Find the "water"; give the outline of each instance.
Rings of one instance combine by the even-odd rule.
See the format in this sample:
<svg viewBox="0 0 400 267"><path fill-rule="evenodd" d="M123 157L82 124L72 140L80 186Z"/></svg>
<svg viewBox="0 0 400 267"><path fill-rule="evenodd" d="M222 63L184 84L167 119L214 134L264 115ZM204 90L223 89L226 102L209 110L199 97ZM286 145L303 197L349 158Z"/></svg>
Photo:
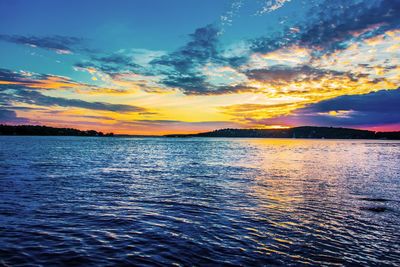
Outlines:
<svg viewBox="0 0 400 267"><path fill-rule="evenodd" d="M400 263L400 142L392 141L248 139L93 138L77 137L0 137L0 265L80 265L84 266L123 265L270 265L367 265L394 266Z"/></svg>

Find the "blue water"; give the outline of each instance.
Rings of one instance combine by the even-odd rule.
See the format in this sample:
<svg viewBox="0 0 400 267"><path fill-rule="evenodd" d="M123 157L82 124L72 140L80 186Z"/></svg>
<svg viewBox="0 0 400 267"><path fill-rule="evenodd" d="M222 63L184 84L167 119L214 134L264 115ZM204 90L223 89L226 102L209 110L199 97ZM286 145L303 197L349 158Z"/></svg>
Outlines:
<svg viewBox="0 0 400 267"><path fill-rule="evenodd" d="M200 266L233 265L255 266L266 265L361 265L400 266L400 141L245 139L100 138L82 137L0 137L0 265L20 266L35 265L76 265L89 266L132 265L193 265Z"/></svg>

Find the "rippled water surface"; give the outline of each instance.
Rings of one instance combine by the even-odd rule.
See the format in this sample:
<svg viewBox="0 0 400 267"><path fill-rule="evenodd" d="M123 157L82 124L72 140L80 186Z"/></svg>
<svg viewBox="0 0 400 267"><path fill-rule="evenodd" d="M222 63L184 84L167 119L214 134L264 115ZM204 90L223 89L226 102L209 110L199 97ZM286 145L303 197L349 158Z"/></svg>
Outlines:
<svg viewBox="0 0 400 267"><path fill-rule="evenodd" d="M205 139L55 137L0 137L0 265L81 265L86 266L119 265L297 265L382 265L395 266L400 264L400 142L389 141L249 139Z"/></svg>

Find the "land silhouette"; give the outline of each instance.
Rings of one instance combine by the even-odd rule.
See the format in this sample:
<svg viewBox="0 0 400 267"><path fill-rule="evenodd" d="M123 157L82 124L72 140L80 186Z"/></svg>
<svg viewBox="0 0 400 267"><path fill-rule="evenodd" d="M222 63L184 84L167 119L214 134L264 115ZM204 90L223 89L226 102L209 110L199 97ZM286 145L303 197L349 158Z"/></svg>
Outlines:
<svg viewBox="0 0 400 267"><path fill-rule="evenodd" d="M221 129L212 131L193 134L174 134L164 135L164 137L186 138L191 137L218 137L241 138L301 138L324 139L377 139L400 140L400 131L388 132L379 132L347 128L331 127L302 126L293 128L281 129ZM71 128L60 128L44 126L30 125L0 125L0 135L12 135L35 136L67 136L118 137L146 137L142 135L121 135L110 133L105 134L101 132L93 130L88 130L84 131ZM148 135L147 137L153 137L158 135Z"/></svg>
<svg viewBox="0 0 400 267"><path fill-rule="evenodd" d="M394 132L376 132L372 131L347 128L329 127L324 127L302 126L303 127L298 127L283 129L222 129L209 132L194 134L178 134L166 135L169 137L220 137L243 138L302 138L325 139L387 139L400 140L400 131Z"/></svg>
<svg viewBox="0 0 400 267"><path fill-rule="evenodd" d="M20 125L16 126L10 125L0 125L0 135L13 135L36 136L100 136L98 137L105 136L113 136L113 133L109 133L105 134L104 133L93 130L82 131L77 129L69 128L60 128L44 126L30 125Z"/></svg>

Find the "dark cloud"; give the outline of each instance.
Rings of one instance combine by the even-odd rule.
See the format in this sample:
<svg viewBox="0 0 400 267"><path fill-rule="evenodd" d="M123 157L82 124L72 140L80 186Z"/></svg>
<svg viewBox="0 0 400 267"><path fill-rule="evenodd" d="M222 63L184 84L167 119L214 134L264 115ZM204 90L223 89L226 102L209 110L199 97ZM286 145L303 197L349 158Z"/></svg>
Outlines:
<svg viewBox="0 0 400 267"><path fill-rule="evenodd" d="M163 85L179 88L188 94L208 93L217 89L212 87L209 83L206 82L206 78L199 69L207 63L210 62L217 62L222 60L217 49L218 43L218 29L213 25L208 25L204 27L196 29L193 34L189 35L190 39L188 43L178 50L154 60L151 63L154 67L159 68L162 74L166 75L166 78L162 80Z"/></svg>
<svg viewBox="0 0 400 267"><path fill-rule="evenodd" d="M142 112L146 110L139 107L129 105L117 104L113 104L101 102L89 102L81 100L75 99L70 99L55 97L46 96L38 92L30 91L23 91L18 94L21 98L23 98L22 102L39 105L40 106L52 106L71 107L75 107L88 109L95 110L101 110L117 112Z"/></svg>
<svg viewBox="0 0 400 267"><path fill-rule="evenodd" d="M218 29L213 25L208 25L201 28L196 29L194 33L189 35L191 40L184 46L178 50L174 52L164 56L152 61L153 64L158 65L163 65L169 67L173 67L176 71L185 73L189 70L193 69L194 65L201 65L206 63L210 60L218 59L217 42L218 44Z"/></svg>
<svg viewBox="0 0 400 267"><path fill-rule="evenodd" d="M48 112L50 111L46 108L36 108L30 107L14 106L8 106L4 105L3 108L10 110L14 110L15 112L15 110L28 111L44 111Z"/></svg>
<svg viewBox="0 0 400 267"><path fill-rule="evenodd" d="M0 68L0 81L5 82L4 84L0 84L0 89L20 88L22 83L23 85L24 83L23 89L27 86L37 84L37 80L44 80L49 77L50 77L50 75L38 74L31 74L31 76L24 75L23 73Z"/></svg>
<svg viewBox="0 0 400 267"><path fill-rule="evenodd" d="M25 77L20 73L11 71L12 70L4 69L0 68L0 79L1 81L10 82L18 82L22 80L24 80Z"/></svg>
<svg viewBox="0 0 400 267"><path fill-rule="evenodd" d="M178 88L182 90L187 94L201 94L206 92L204 91L210 91L210 85L206 81L206 76L199 73L193 72L191 75L189 71L187 73L177 72L173 73L169 73L166 78L161 81L165 86L171 87Z"/></svg>
<svg viewBox="0 0 400 267"><path fill-rule="evenodd" d="M172 87L178 88L183 91L187 95L214 95L231 94L233 93L258 91L259 89L254 87L243 85L236 85L228 86L230 85L222 86L216 86L209 84L206 80L206 76L198 74L191 76L177 76L171 75L166 79L162 81L164 85Z"/></svg>
<svg viewBox="0 0 400 267"><path fill-rule="evenodd" d="M42 114L52 115L51 116L51 117L55 117L60 115L63 117L73 118L88 119L95 119L104 121L105 120L116 120L113 118L108 116L94 115L83 115L65 114L65 112L61 110L49 110L41 109L43 110Z"/></svg>
<svg viewBox="0 0 400 267"><path fill-rule="evenodd" d="M38 91L48 90L63 89L76 92L81 94L90 93L109 94L124 94L128 92L128 89L111 88L103 87L91 84L83 83L72 80L67 77L52 75L12 71L0 68L0 91L12 89L19 90L23 90L27 89L32 90L40 90ZM145 79L139 81L135 81L137 86L140 86L144 90L150 92L160 92L161 89L152 87L147 85ZM115 75L121 74L119 71Z"/></svg>
<svg viewBox="0 0 400 267"><path fill-rule="evenodd" d="M366 33L359 38L368 38L381 33L398 27L400 23L400 0L387 0L367 1L359 2L355 4L349 4L347 0L341 0L339 1L329 1L319 7L319 22L309 27L304 33L300 35L300 43L305 46L321 46L327 50L333 50L347 47L344 41L354 38L353 33L367 29L374 25L382 25L377 29Z"/></svg>
<svg viewBox="0 0 400 267"><path fill-rule="evenodd" d="M264 124L278 124L301 125L339 126L350 126L354 127L365 126L376 126L388 124L395 124L400 123L400 88L395 90L384 90L363 95L347 95L309 105L305 108L296 110L293 114L269 119L259 120L259 121L248 119L247 121L251 123Z"/></svg>
<svg viewBox="0 0 400 267"><path fill-rule="evenodd" d="M113 55L109 55L100 57L93 57L94 60L104 63L119 65L124 65L132 67L138 67L139 65L133 63L131 58L120 54L111 54Z"/></svg>
<svg viewBox="0 0 400 267"><path fill-rule="evenodd" d="M122 89L108 88L100 87L96 85L78 82L66 77L54 75L43 74L23 72L24 71L18 72L12 71L5 69L0 69L0 91L9 90L9 89L22 90L28 89L31 90L37 90L41 91L46 90L50 90L63 89L73 91L80 93L106 93L123 94L127 92L126 90Z"/></svg>
<svg viewBox="0 0 400 267"><path fill-rule="evenodd" d="M99 90L97 86L77 82L67 77L45 74L31 73L22 71L18 72L0 68L0 91L4 90L13 89L18 89L22 90L27 89L38 90L61 89L70 89L80 87L84 87L93 91Z"/></svg>
<svg viewBox="0 0 400 267"><path fill-rule="evenodd" d="M93 68L99 70L112 76L125 72L133 72L138 74L149 75L154 74L146 70L145 68L138 64L134 63L132 57L127 56L122 54L109 54L111 55L95 56L91 56L90 61L85 61L75 64L75 67L84 68Z"/></svg>
<svg viewBox="0 0 400 267"><path fill-rule="evenodd" d="M312 14L309 14L307 22L297 25L291 25L283 34L270 37L264 37L256 39L251 42L251 47L252 51L266 53L288 45L298 45L313 48L320 48L314 52L320 54L346 48L348 45L347 41L355 39L354 33L360 31L367 29L375 25L377 29L366 32L357 37L360 39L368 38L394 28L398 28L400 24L400 0L376 0L357 2L355 3L348 0L342 0L332 1L328 0L312 9ZM294 32L289 29L294 27L299 29L299 32Z"/></svg>
<svg viewBox="0 0 400 267"><path fill-rule="evenodd" d="M344 72L320 69L315 68L310 66L304 65L292 67L284 65L275 65L271 67L264 69L256 69L245 72L248 78L263 82L274 83L279 83L284 82L284 83L302 80L303 81L308 80L308 81L322 78L323 77L335 77L333 76L342 77L346 76L352 80L356 80L360 75L353 74Z"/></svg>
<svg viewBox="0 0 400 267"><path fill-rule="evenodd" d="M151 63L165 78L161 80L162 84L168 87L172 87L177 88L188 95L211 95L233 93L256 90L255 88L244 86L246 85L232 85L219 86L211 84L207 80L207 76L202 73L202 68L208 63L225 65L229 65L227 58L222 57L221 53L218 49L218 35L219 31L217 27L213 25L208 25L204 27L196 29L194 33L190 35L190 41L178 50L154 60Z"/></svg>
<svg viewBox="0 0 400 267"><path fill-rule="evenodd" d="M400 114L400 88L393 90L383 90L363 95L350 95L342 96L329 100L323 101L319 103L314 104L304 109L306 111L319 112L323 112L333 110L352 110L360 112L374 112L395 113ZM400 115L398 118L400 122Z"/></svg>
<svg viewBox="0 0 400 267"><path fill-rule="evenodd" d="M0 40L1 40L17 44L28 45L58 52L59 53L70 53L74 51L82 49L81 45L84 39L80 38L67 36L59 36L59 35L40 37L36 36L32 36L12 35L0 34Z"/></svg>
<svg viewBox="0 0 400 267"><path fill-rule="evenodd" d="M18 117L15 111L6 109L0 109L0 123L5 124L18 124L29 123L29 120L25 118Z"/></svg>
<svg viewBox="0 0 400 267"><path fill-rule="evenodd" d="M9 93L5 93L0 95L0 103L9 103L9 105L16 102L20 103L29 104L47 107L55 106L66 107L74 107L87 109L94 110L98 110L118 112L146 112L147 110L143 108L135 106L130 105L118 104L113 104L101 102L89 102L81 100L75 99L69 99L58 97L53 97L44 95L36 91L24 90L14 91L15 92Z"/></svg>

